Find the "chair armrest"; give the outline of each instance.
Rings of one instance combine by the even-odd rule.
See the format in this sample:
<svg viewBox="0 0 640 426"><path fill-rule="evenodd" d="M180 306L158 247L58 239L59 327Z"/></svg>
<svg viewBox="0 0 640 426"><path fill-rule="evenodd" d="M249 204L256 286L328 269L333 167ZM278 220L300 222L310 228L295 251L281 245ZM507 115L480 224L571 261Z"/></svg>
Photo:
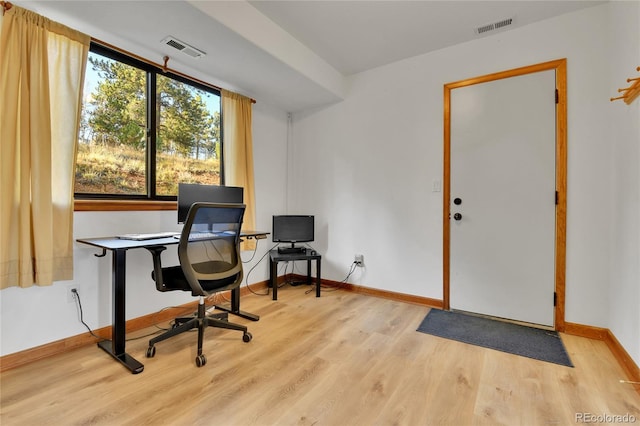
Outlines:
<svg viewBox="0 0 640 426"><path fill-rule="evenodd" d="M168 290L164 284L161 257L161 253L167 248L164 246L154 246L150 247L144 247L151 252L153 260L153 264L154 268L152 274L152 279L155 281L157 290L163 292Z"/></svg>

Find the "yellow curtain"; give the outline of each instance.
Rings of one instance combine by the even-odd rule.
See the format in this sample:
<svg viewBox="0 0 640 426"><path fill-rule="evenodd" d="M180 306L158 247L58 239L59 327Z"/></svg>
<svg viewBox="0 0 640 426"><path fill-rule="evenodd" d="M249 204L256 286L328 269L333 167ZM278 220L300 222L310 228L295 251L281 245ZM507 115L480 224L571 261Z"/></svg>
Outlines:
<svg viewBox="0 0 640 426"><path fill-rule="evenodd" d="M0 19L0 148L0 288L15 286L50 285L55 281L72 279L73 275L73 197L74 167L84 74L90 41L90 37L15 5Z"/></svg>
<svg viewBox="0 0 640 426"><path fill-rule="evenodd" d="M225 184L231 186L239 186L244 188L244 202L246 207L243 225L243 230L255 230L255 201L252 134L252 101L247 97L222 89L222 98L223 131ZM242 249L251 250L255 248L255 243L246 241Z"/></svg>

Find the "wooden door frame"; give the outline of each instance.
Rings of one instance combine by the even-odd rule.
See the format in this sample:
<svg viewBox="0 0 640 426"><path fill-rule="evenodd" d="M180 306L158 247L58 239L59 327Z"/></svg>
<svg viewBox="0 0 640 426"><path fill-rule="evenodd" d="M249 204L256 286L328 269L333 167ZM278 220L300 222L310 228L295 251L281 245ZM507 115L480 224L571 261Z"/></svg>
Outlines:
<svg viewBox="0 0 640 426"><path fill-rule="evenodd" d="M555 70L557 95L556 112L556 185L557 199L555 217L555 290L554 329L558 331L565 331L565 283L566 261L566 204L567 170L567 93L566 58L556 60L459 81L445 84L444 89L444 158L443 181L443 309L450 310L450 180L451 154L450 150L451 126L450 108L451 98L451 90L482 83L549 70Z"/></svg>

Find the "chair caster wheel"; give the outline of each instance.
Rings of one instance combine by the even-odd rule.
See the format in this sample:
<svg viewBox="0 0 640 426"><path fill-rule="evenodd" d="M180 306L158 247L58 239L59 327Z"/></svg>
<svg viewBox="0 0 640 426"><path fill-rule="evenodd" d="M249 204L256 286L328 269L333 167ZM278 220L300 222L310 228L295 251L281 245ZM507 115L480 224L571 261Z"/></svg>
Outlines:
<svg viewBox="0 0 640 426"><path fill-rule="evenodd" d="M156 350L155 346L149 346L147 350L146 355L147 358L151 358L155 356Z"/></svg>
<svg viewBox="0 0 640 426"><path fill-rule="evenodd" d="M252 336L250 332L246 332L243 336L243 341L246 342L250 342L252 340Z"/></svg>
<svg viewBox="0 0 640 426"><path fill-rule="evenodd" d="M201 367L205 365L207 361L205 355L198 355L195 360L197 367Z"/></svg>

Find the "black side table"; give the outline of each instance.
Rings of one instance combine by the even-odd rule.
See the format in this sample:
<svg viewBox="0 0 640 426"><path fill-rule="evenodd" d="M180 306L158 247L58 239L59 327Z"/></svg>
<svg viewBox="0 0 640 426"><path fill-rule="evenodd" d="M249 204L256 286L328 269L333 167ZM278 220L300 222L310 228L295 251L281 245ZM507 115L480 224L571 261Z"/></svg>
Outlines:
<svg viewBox="0 0 640 426"><path fill-rule="evenodd" d="M293 253L281 253L276 249L270 250L269 254L270 262L270 274L269 281L273 291L272 300L277 300L277 263L283 261L307 260L307 282L311 284L311 261L316 260L316 297L320 297L321 281L321 255L314 250L305 248L304 251Z"/></svg>

